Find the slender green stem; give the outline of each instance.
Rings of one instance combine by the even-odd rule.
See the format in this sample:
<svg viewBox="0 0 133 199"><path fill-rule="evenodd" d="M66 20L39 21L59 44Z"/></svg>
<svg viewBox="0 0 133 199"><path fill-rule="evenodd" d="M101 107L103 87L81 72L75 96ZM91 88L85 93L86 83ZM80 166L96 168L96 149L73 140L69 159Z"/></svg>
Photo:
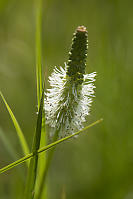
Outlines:
<svg viewBox="0 0 133 199"><path fill-rule="evenodd" d="M42 116L44 100L44 92L42 92L42 96L40 106L37 120L36 131L34 137L33 143L32 150L34 156L35 157L31 159L30 164L28 171L28 175L27 180L25 191L25 199L30 199L34 198L35 186L36 178L37 174L38 158L38 154L37 152L40 146L41 131L42 125Z"/></svg>
<svg viewBox="0 0 133 199"><path fill-rule="evenodd" d="M42 0L38 0L40 1L36 1L37 10L36 17L36 70L37 86L37 90L38 106L38 111L40 106L40 101L42 93L42 48L41 43L42 45L41 36L42 28L41 30L42 24Z"/></svg>
<svg viewBox="0 0 133 199"><path fill-rule="evenodd" d="M86 130L90 128L103 121L103 119L100 119L92 123L86 127L79 131L73 134L59 140L41 148L37 151L38 154L44 152L45 152L53 147L57 146L56 145L61 143L75 136L76 135L77 135L84 132ZM31 153L18 160L0 169L0 174L5 172L12 168L13 168L18 165L26 161L34 156L36 154Z"/></svg>
<svg viewBox="0 0 133 199"><path fill-rule="evenodd" d="M44 187L46 180L47 175L50 164L55 150L55 147L54 147L49 151L46 161L45 170L43 172L40 184L39 191L36 197L36 199L40 199L42 196L42 192L43 194ZM57 129L54 135L53 139L53 143L57 141L60 129Z"/></svg>
<svg viewBox="0 0 133 199"><path fill-rule="evenodd" d="M36 71L37 91L38 105L38 109L40 105L40 98L42 94L42 27L43 5L43 1L41 0L35 0L36 2ZM43 157L42 156L38 157L38 173L36 181L35 191L35 195L39 192L39 188L41 179L42 177L42 173L43 173L45 169L46 160L45 153ZM46 144L46 138L45 121L45 112L42 117L42 127L41 132L40 147L45 146ZM44 195L43 198L44 199ZM46 4L46 1L45 2Z"/></svg>

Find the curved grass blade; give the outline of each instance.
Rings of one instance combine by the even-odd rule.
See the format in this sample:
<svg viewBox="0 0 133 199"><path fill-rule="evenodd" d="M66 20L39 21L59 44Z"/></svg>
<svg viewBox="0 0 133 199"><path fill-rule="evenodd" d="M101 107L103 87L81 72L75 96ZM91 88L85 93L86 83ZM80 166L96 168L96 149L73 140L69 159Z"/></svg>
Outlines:
<svg viewBox="0 0 133 199"><path fill-rule="evenodd" d="M19 159L19 157L16 150L14 149L9 138L7 136L2 129L1 127L0 130L0 139L5 147L7 152L8 152L14 162L16 159ZM21 166L20 168L18 167L17 171L19 172L15 174L18 175L21 177L21 178L24 183L25 178L22 171Z"/></svg>
<svg viewBox="0 0 133 199"><path fill-rule="evenodd" d="M11 109L7 103L2 93L0 91L0 96L1 96L6 107L9 113L15 128L20 142L22 150L23 150L24 155L29 154L29 150L28 145L25 138L23 133L20 127L18 122L15 117Z"/></svg>
<svg viewBox="0 0 133 199"><path fill-rule="evenodd" d="M76 135L78 135L82 133L86 130L90 128L103 121L103 119L99 119L101 120L98 120L92 123L86 127L79 131L71 135L56 141L57 142L54 142L48 145L41 148L37 151L37 154L44 152L45 152L53 147L54 147L59 144L75 136ZM36 155L33 153L31 153L22 158L4 167L0 169L0 174L5 172L12 168L13 168L18 165L26 161Z"/></svg>

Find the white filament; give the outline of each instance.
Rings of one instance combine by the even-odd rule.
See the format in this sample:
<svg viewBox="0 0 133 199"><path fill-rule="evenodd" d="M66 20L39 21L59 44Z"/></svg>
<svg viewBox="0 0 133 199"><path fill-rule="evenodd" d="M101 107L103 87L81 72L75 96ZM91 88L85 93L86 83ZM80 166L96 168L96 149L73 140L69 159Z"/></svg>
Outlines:
<svg viewBox="0 0 133 199"><path fill-rule="evenodd" d="M66 71L66 65L64 70L61 66L59 70L56 66L54 70L54 71L49 78L49 81L51 88L46 90L48 91L45 94L46 97L45 102L46 123L50 125L51 127L56 128L60 128L60 130L59 137L63 137L83 128L83 124L82 123L86 121L85 117L90 114L90 109L93 97L94 97L94 88L95 88L94 84L96 73L96 72L91 73L83 76L83 83L77 86L77 82L71 81L71 78L67 76Z"/></svg>

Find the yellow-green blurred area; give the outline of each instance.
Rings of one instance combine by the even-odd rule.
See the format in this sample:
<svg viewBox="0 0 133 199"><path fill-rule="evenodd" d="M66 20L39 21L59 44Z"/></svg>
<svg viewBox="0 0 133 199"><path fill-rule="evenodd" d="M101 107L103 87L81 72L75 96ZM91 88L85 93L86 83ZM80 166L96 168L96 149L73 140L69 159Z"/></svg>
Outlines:
<svg viewBox="0 0 133 199"><path fill-rule="evenodd" d="M48 78L55 66L64 66L64 62L68 60L68 53L71 44L72 34L78 25L86 25L88 32L89 46L86 73L97 71L96 90L96 95L92 107L91 114L87 119L86 125L102 117L104 121L86 132L77 138L67 142L58 146L49 172L48 189L50 199L133 199L133 193L133 99L133 13L133 2L129 0L43 0L43 31L42 35L43 63L45 77L46 87L49 87ZM0 0L0 88L21 126L30 147L31 145L36 124L37 101L36 94L35 48L35 42L36 6L35 1L29 0L18 1L16 0ZM0 132L7 138L3 139L0 135L0 168L23 156L16 132L14 128L8 113L1 99L0 100ZM26 179L26 169L25 164L23 164L5 173L0 175L0 199L20 199L24 190L24 183Z"/></svg>

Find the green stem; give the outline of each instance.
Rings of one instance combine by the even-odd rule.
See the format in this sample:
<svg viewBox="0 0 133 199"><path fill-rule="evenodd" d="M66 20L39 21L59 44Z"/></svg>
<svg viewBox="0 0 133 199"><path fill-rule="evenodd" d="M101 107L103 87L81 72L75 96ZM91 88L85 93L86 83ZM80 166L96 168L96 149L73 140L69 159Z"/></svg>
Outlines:
<svg viewBox="0 0 133 199"><path fill-rule="evenodd" d="M47 175L50 164L55 150L55 147L54 147L49 151L48 156L46 160L46 162L45 169L42 175L42 178L40 184L38 195L37 194L36 199L40 199L42 196L42 195L45 185ZM57 131L56 129L55 135L54 133L53 143L57 141L60 129L59 129Z"/></svg>
<svg viewBox="0 0 133 199"><path fill-rule="evenodd" d="M85 130L89 129L89 128L94 126L99 123L103 121L103 119L99 119L101 120L98 120L94 122L88 126L77 132L73 134L59 140L58 140L55 142L41 148L37 151L37 154L39 154L43 152L45 152L53 147L57 146L56 145L61 143L75 136L76 135L77 135L84 132ZM0 174L5 172L12 168L13 168L18 165L28 160L33 157L34 157L35 154L31 153L18 160L0 169Z"/></svg>
<svg viewBox="0 0 133 199"><path fill-rule="evenodd" d="M36 7L37 5L36 21L36 70L37 86L37 90L38 106L38 111L40 106L40 101L42 93L42 48L41 43L42 45L41 36L42 28L41 30L42 24L42 0L39 0L39 3L37 0Z"/></svg>
<svg viewBox="0 0 133 199"><path fill-rule="evenodd" d="M41 0L36 0L36 69L37 93L38 104L38 108L39 110L40 102L40 98L42 94L42 26L43 6L43 1ZM42 179L42 173L43 173L45 169L46 160L45 153L44 156L38 157L38 173L36 181L35 192L35 196L38 193L41 179ZM42 119L42 127L41 131L40 146L41 147L45 145L46 145L46 139L45 122L45 114L43 114ZM43 199L45 198L43 195ZM46 4L46 1L45 2Z"/></svg>
<svg viewBox="0 0 133 199"><path fill-rule="evenodd" d="M38 158L38 154L37 152L40 146L41 131L42 125L42 116L44 100L44 92L42 92L42 96L40 106L37 120L36 131L34 137L32 149L33 154L34 158L31 159L30 164L28 171L28 175L27 180L25 191L25 199L30 199L34 198L35 186L36 178L37 174Z"/></svg>

